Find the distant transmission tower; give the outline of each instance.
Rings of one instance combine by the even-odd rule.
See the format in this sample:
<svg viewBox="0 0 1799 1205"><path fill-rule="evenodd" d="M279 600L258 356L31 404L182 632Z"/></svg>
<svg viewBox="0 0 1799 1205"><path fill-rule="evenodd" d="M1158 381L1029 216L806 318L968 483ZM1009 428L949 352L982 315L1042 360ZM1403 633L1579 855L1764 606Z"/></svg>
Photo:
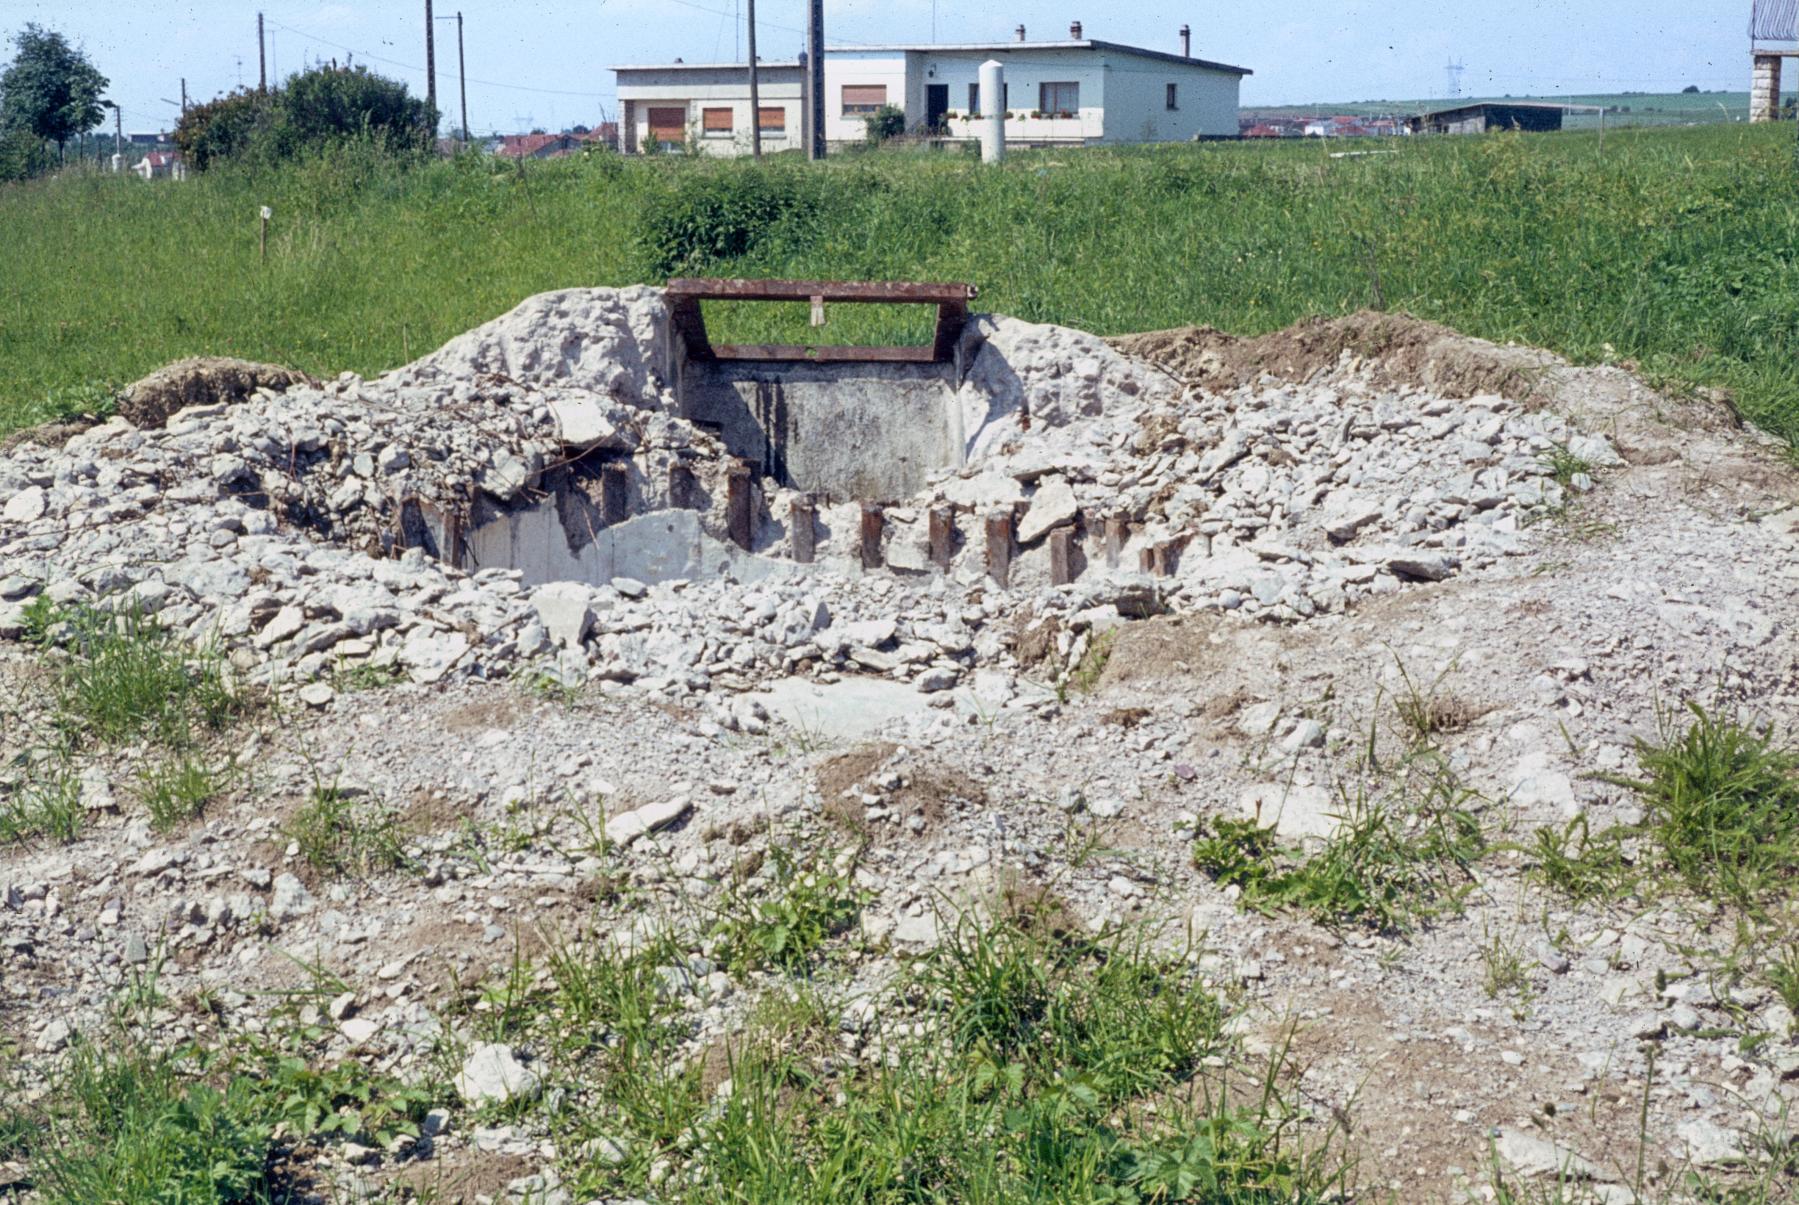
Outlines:
<svg viewBox="0 0 1799 1205"><path fill-rule="evenodd" d="M1447 96L1452 99L1461 97L1461 79L1466 65L1451 58L1446 67L1447 85Z"/></svg>

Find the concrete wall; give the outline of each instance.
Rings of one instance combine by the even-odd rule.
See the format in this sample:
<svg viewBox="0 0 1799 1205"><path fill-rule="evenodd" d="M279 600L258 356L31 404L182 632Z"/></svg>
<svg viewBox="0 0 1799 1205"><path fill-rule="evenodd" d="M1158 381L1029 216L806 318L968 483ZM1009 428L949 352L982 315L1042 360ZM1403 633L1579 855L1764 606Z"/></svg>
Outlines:
<svg viewBox="0 0 1799 1205"><path fill-rule="evenodd" d="M746 459L779 485L826 494L834 500L888 501L907 497L922 488L933 471L962 466L962 444L956 400L957 373L954 364L768 364L688 361L681 369L678 390L683 417L715 429L732 453Z"/></svg>
<svg viewBox="0 0 1799 1205"><path fill-rule="evenodd" d="M535 506L504 514L467 533L464 568L504 566L521 570L526 588L557 581L608 582L615 577L630 577L648 583L668 580L709 578L728 571L740 582L807 571L789 561L760 556L740 549L704 532L698 511L667 509L641 514L613 526L590 529L578 522L572 531L563 510L567 501L553 496Z"/></svg>
<svg viewBox="0 0 1799 1205"><path fill-rule="evenodd" d="M704 153L722 156L748 154L751 148L749 91L746 66L726 68L635 68L618 71L620 103L631 102L630 121L635 137L624 144L642 151L649 147L649 108L684 107L691 139ZM796 65L763 63L758 81L762 108L784 108L787 126L782 134L764 133L764 152L803 148L802 76ZM729 135L706 135L701 129L702 111L707 108L731 108L734 127Z"/></svg>

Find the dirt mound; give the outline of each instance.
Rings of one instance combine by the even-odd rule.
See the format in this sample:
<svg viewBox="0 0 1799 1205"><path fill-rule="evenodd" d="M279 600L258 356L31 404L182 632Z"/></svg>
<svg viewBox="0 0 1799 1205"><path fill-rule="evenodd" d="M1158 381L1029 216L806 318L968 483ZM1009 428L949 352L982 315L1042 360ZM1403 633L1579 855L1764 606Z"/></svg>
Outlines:
<svg viewBox="0 0 1799 1205"><path fill-rule="evenodd" d="M1256 381L1264 374L1297 384L1338 366L1346 356L1371 362L1376 376L1393 385L1427 388L1445 397L1462 398L1491 393L1526 401L1539 394L1545 373L1562 362L1540 350L1502 346L1460 334L1444 326L1400 314L1362 312L1339 319L1312 318L1261 337L1237 337L1209 327L1190 327L1118 337L1108 341L1122 353L1151 361L1194 384L1217 392Z"/></svg>
<svg viewBox="0 0 1799 1205"><path fill-rule="evenodd" d="M188 406L239 403L261 388L284 390L296 385L318 384L303 373L288 368L227 357L194 357L169 364L125 388L118 401L118 412L140 430L164 428L169 416Z"/></svg>

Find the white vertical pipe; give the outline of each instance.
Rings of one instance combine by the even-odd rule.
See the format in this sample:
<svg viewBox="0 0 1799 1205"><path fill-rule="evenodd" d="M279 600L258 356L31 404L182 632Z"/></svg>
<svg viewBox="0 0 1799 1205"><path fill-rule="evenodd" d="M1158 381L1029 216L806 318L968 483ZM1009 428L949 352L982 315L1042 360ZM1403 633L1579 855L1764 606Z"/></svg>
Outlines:
<svg viewBox="0 0 1799 1205"><path fill-rule="evenodd" d="M979 97L982 109L980 134L983 163L997 163L1003 159L1005 150L1005 103L1004 70L1002 64L995 60L988 60L979 67Z"/></svg>

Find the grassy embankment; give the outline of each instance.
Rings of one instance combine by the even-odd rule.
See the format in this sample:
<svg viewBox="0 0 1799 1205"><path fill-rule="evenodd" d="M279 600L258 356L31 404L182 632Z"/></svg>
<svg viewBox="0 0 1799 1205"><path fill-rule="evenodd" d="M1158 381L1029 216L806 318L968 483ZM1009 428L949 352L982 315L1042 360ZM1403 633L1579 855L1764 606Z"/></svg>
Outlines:
<svg viewBox="0 0 1799 1205"><path fill-rule="evenodd" d="M1 189L0 430L92 404L98 385L116 385L181 355L230 352L319 372L386 370L545 288L659 280L680 240L645 241L646 220L684 191L748 216L742 243L684 266L724 274L970 280L982 286L984 308L1111 333L1202 322L1245 334L1378 304L1446 322L1475 335L1537 343L1583 361L1635 359L1654 378L1731 388L1747 415L1790 438L1799 435L1799 192L1790 127L1733 127L1386 143L1388 154L1332 159L1329 145L1218 145L1020 154L996 171L954 155L847 155L816 172L794 163L751 165L601 158L504 167L476 159L403 170L347 154L262 177L222 172L182 184L75 177ZM834 322L836 338L880 337L895 319L875 313ZM256 212L266 202L276 211L266 264L257 260ZM737 337L773 335L769 321L730 315Z"/></svg>

